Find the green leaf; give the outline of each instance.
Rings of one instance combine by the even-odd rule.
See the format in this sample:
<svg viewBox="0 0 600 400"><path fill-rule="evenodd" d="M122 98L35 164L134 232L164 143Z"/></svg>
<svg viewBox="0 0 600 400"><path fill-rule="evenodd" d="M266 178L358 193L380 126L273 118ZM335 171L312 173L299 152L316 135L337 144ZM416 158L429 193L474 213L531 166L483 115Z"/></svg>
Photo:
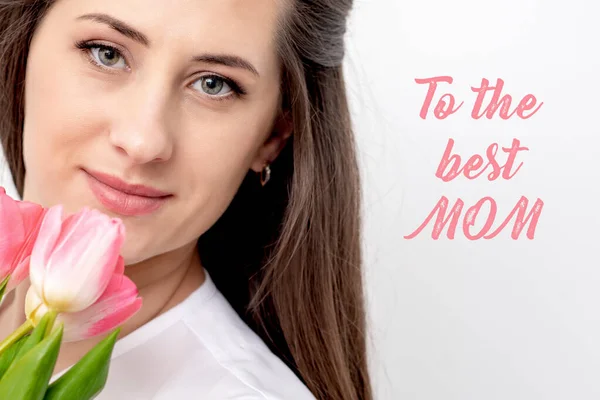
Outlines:
<svg viewBox="0 0 600 400"><path fill-rule="evenodd" d="M14 361L17 354L25 342L28 336L22 338L18 341L9 347L5 352L0 355L0 380L2 377Z"/></svg>
<svg viewBox="0 0 600 400"><path fill-rule="evenodd" d="M9 278L10 280L10 275L4 279L0 285L0 306L2 302L2 301Z"/></svg>
<svg viewBox="0 0 600 400"><path fill-rule="evenodd" d="M47 328L48 323L51 316L47 313L33 330L27 339L23 344L18 353L17 353L13 362L15 362L23 357L27 352L33 348L44 339Z"/></svg>
<svg viewBox="0 0 600 400"><path fill-rule="evenodd" d="M28 352L8 370L4 376L0 381L0 399L21 400L41 400L43 399L55 366L61 343L63 332L62 323L59 328L53 331L50 335Z"/></svg>
<svg viewBox="0 0 600 400"><path fill-rule="evenodd" d="M91 350L76 364L63 375L49 386L44 400L88 400L92 399L104 389L108 375L110 362L112 353L120 328L118 328L99 343Z"/></svg>

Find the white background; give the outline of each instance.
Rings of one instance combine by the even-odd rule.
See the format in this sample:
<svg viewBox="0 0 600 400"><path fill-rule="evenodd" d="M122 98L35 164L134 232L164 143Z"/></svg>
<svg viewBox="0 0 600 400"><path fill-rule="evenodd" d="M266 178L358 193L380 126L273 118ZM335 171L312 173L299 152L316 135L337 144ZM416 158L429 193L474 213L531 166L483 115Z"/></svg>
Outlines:
<svg viewBox="0 0 600 400"><path fill-rule="evenodd" d="M599 54L600 27L597 1L516 0L493 1L479 0L358 0L350 28L347 66L365 181L365 246L373 342L372 362L377 399L428 400L600 400L600 280L599 245L600 145ZM509 238L512 223L493 240L468 241L458 228L454 241L443 235L437 241L431 238L431 224L415 240L402 239L421 224L443 194L453 203L460 196L468 208L484 196L492 196L498 204L497 227L522 196L545 201L534 240ZM509 147L514 137L531 150L518 156L523 166L514 179L488 182L484 176L472 181L461 177L445 184L434 176L449 137L454 138L461 157L481 154L493 142ZM530 119L472 119L469 114L475 98L470 86L479 86L482 78L505 80L505 91L517 99L531 92L545 105ZM427 90L413 79L451 75L455 83L442 87L466 103L460 111L444 120L418 117Z"/></svg>
<svg viewBox="0 0 600 400"><path fill-rule="evenodd" d="M598 142L600 109L599 56L600 25L596 2L581 0L561 1L507 0L500 2L477 0L356 0L348 35L347 73L363 171L365 198L365 251L371 331L371 362L377 400L591 400L600 398L600 265L598 261L600 175ZM545 201L534 239L510 239L511 224L492 240L468 241L458 228L454 241L447 238L444 232L438 241L431 238L431 224L414 240L403 239L422 223L442 195L453 204L459 196L468 208L484 196L492 196L498 204L497 227L522 196ZM446 184L433 176L449 137L456 141L455 148L463 158L483 151L493 142L509 147L514 137L530 149L517 158L524 165L513 179L488 182L484 176L472 181L459 177ZM531 92L545 105L529 120L471 119L470 112L475 96L469 87L481 84L481 78L505 80L504 93L509 93L517 100ZM452 75L455 83L439 87L465 102L462 110L442 121L418 116L427 89L413 80L440 75ZM5 170L3 182L10 194L15 194Z"/></svg>

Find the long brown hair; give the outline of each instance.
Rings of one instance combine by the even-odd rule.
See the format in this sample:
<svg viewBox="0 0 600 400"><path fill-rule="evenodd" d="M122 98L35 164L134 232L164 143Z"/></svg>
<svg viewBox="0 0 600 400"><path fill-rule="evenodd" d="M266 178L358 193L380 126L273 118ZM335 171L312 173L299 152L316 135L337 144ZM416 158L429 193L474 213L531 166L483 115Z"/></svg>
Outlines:
<svg viewBox="0 0 600 400"><path fill-rule="evenodd" d="M281 18L276 42L282 66L282 111L290 113L293 124L293 138L272 165L272 178L265 187L261 187L255 174L249 172L225 213L197 242L202 261L217 286L242 318L297 375L318 399L369 400L372 394L368 371L360 228L360 185L353 131L349 112L342 66L346 21L352 6L352 0L284 0L285 10ZM0 134L3 147L18 193L22 194L25 172L22 154L22 138L25 71L29 45L37 24L52 4L53 0L0 0Z"/></svg>

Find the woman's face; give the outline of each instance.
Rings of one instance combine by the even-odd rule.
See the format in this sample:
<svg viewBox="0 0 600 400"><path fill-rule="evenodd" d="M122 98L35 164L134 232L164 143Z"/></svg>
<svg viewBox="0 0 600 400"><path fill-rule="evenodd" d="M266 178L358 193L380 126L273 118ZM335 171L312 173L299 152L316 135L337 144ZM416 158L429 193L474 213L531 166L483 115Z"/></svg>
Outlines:
<svg viewBox="0 0 600 400"><path fill-rule="evenodd" d="M280 75L274 42L280 6L275 0L230 0L57 0L36 31L29 52L25 86L24 156L26 171L24 198L48 206L63 204L66 212L74 212L86 205L123 219L128 234L122 254L128 265L191 244L217 220L227 207L249 169L260 171L265 161L274 159L289 135L289 124L280 129L278 116Z"/></svg>

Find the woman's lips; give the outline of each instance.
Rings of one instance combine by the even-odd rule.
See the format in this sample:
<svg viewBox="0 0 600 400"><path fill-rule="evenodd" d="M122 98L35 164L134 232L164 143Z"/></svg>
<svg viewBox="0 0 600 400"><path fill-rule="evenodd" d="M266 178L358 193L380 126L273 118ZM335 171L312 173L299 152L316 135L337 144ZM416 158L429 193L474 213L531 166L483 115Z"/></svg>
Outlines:
<svg viewBox="0 0 600 400"><path fill-rule="evenodd" d="M106 174L84 170L89 185L91 190L101 204L109 210L121 215L128 216L136 216L147 215L159 209L172 195L156 189L141 185L131 185L115 177Z"/></svg>

